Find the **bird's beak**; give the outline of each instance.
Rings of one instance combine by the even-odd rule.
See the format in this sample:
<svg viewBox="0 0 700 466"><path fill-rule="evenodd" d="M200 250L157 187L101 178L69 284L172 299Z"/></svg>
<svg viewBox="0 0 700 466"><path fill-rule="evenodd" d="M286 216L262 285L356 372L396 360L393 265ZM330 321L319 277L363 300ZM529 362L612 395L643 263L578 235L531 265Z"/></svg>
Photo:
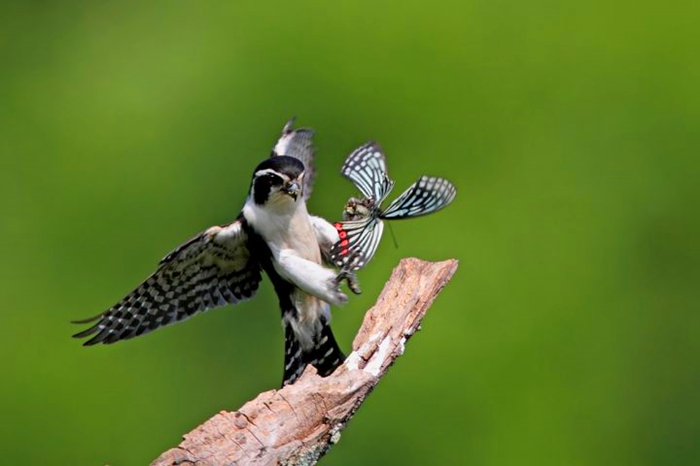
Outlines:
<svg viewBox="0 0 700 466"><path fill-rule="evenodd" d="M283 192L284 192L289 195L296 201L298 197L300 190L299 184L296 182L292 182L288 184L283 188Z"/></svg>

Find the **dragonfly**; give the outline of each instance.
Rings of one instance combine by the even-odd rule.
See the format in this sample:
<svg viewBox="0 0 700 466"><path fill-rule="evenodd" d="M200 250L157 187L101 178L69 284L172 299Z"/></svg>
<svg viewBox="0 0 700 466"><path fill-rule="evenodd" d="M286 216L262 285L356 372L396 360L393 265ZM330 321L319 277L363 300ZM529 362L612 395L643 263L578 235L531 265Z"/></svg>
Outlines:
<svg viewBox="0 0 700 466"><path fill-rule="evenodd" d="M341 169L341 174L351 181L365 197L361 198L351 197L347 202L343 212L343 221L334 223L340 239L332 247L330 253L333 263L343 270L350 272L361 269L372 259L379 245L384 229L384 220L397 220L418 217L433 213L449 205L456 197L456 187L444 178L423 175L383 210L381 206L393 189L394 181L389 179L385 153L375 141L369 141L353 151L346 159Z"/></svg>

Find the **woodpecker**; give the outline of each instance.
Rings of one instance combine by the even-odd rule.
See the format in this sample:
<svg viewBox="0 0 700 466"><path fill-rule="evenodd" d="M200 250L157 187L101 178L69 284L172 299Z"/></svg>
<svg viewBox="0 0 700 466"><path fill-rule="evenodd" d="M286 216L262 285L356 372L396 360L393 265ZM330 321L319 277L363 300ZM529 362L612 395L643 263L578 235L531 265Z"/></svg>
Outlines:
<svg viewBox="0 0 700 466"><path fill-rule="evenodd" d="M279 300L285 337L283 385L294 383L308 364L313 365L321 376L330 375L345 359L330 329L331 316L330 305L341 305L349 299L339 288L344 279L356 290L353 275L347 271L337 272L323 264L331 265L330 248L340 239L336 230L327 220L308 214L306 202L311 192L314 176L313 159L312 129L293 129L293 118L285 126L270 156L255 168L246 201L241 212L233 222L209 228L178 247L162 259L157 270L134 290L108 310L90 318L74 323L94 323L91 327L75 335L76 339L91 336L83 345L108 344L135 337L188 318L199 312L244 300L253 296L259 287L263 272L269 277Z"/></svg>

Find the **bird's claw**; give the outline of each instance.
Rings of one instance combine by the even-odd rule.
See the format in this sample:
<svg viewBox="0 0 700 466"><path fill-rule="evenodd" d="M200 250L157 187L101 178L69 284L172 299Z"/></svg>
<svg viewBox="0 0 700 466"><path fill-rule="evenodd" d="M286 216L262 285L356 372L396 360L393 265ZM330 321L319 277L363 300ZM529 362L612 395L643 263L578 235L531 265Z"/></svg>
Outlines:
<svg viewBox="0 0 700 466"><path fill-rule="evenodd" d="M346 281L349 289L355 294L358 295L362 293L359 283L356 276L351 270L342 269L336 276L334 282L338 287L344 281Z"/></svg>

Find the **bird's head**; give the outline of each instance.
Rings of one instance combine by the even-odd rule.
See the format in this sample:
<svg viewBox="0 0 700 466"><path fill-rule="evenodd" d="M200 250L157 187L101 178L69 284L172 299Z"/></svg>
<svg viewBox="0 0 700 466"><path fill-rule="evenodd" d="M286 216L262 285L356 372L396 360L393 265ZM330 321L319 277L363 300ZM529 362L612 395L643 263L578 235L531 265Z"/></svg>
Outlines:
<svg viewBox="0 0 700 466"><path fill-rule="evenodd" d="M250 195L256 204L262 206L274 206L282 208L293 208L303 195L303 186L304 166L302 162L294 157L284 156L275 156L267 159L258 165L255 170L253 176Z"/></svg>

